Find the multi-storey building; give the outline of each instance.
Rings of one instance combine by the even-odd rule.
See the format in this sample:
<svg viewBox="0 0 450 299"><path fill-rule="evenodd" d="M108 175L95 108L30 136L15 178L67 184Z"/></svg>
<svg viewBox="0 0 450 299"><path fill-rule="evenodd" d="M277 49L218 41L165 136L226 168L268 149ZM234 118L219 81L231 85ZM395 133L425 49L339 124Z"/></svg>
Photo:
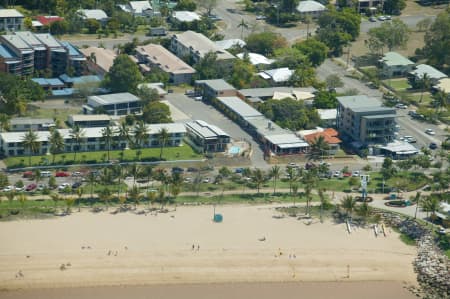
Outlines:
<svg viewBox="0 0 450 299"><path fill-rule="evenodd" d="M230 136L225 132L216 126L212 125L200 120L196 120L186 123L187 135L203 152L218 152L225 151L227 147L231 140Z"/></svg>
<svg viewBox="0 0 450 299"><path fill-rule="evenodd" d="M0 9L0 31L17 31L22 29L23 25L24 16L19 12L15 9Z"/></svg>
<svg viewBox="0 0 450 299"><path fill-rule="evenodd" d="M396 123L396 112L394 108L384 107L379 100L362 95L348 96L338 97L337 118L337 127L341 136L350 142L357 142L363 145L376 144L385 144L394 140L394 135Z"/></svg>
<svg viewBox="0 0 450 299"><path fill-rule="evenodd" d="M83 110L85 114L95 114L102 113L110 115L121 115L136 114L141 113L141 99L130 93L114 93L116 94L111 94L90 96L86 99L88 100L86 105L83 105Z"/></svg>
<svg viewBox="0 0 450 299"><path fill-rule="evenodd" d="M34 69L34 51L32 46L30 45L17 35L13 34L9 34L0 36L0 42L6 53L5 57L0 57L0 69L5 72L20 75L29 75L33 73Z"/></svg>

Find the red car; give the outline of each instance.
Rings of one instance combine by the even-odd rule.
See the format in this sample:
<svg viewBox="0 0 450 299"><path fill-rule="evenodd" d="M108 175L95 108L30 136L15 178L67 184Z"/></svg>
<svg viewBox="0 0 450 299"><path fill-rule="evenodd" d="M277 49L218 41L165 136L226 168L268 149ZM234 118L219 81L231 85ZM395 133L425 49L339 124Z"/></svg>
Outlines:
<svg viewBox="0 0 450 299"><path fill-rule="evenodd" d="M352 175L352 173L348 172L344 172L343 175L343 177L351 177Z"/></svg>
<svg viewBox="0 0 450 299"><path fill-rule="evenodd" d="M24 190L28 191L32 191L37 188L37 185L34 183L30 184L26 187L26 189Z"/></svg>
<svg viewBox="0 0 450 299"><path fill-rule="evenodd" d="M71 175L67 172L61 171L59 171L55 173L55 177L67 177Z"/></svg>
<svg viewBox="0 0 450 299"><path fill-rule="evenodd" d="M23 173L23 178L33 178L34 175L32 171L27 171Z"/></svg>

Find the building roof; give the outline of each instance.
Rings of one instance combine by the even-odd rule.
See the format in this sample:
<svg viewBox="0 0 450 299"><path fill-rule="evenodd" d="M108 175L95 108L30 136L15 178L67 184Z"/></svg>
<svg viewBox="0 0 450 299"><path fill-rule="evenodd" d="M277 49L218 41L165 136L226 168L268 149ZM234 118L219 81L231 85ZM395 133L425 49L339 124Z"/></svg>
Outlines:
<svg viewBox="0 0 450 299"><path fill-rule="evenodd" d="M191 22L197 20L197 21L201 20L201 16L196 13L191 11L174 11L172 15L172 17L181 22Z"/></svg>
<svg viewBox="0 0 450 299"><path fill-rule="evenodd" d="M40 27L44 26L41 22L36 20L32 20L32 27Z"/></svg>
<svg viewBox="0 0 450 299"><path fill-rule="evenodd" d="M310 144L314 143L316 139L320 138L318 137L323 137L325 142L329 144L338 144L342 142L338 137L337 139L338 134L339 133L335 130L331 128L328 128L323 131L305 135L302 137Z"/></svg>
<svg viewBox="0 0 450 299"><path fill-rule="evenodd" d="M31 80L36 83L43 87L48 87L46 86L53 87L59 87L64 86L64 84L60 79L56 78L32 78Z"/></svg>
<svg viewBox="0 0 450 299"><path fill-rule="evenodd" d="M377 107L381 107L382 105L381 101L377 99L373 98L369 98L368 96L364 95L356 95L354 96L345 96L337 97L338 102L343 106L347 108L349 108L353 110L356 108L360 108Z"/></svg>
<svg viewBox="0 0 450 299"><path fill-rule="evenodd" d="M150 44L143 46L138 46L136 49L137 52L142 55L147 57L151 64L158 65L163 71L174 74L192 74L196 72L194 69L182 60L160 45L154 44Z"/></svg>
<svg viewBox="0 0 450 299"><path fill-rule="evenodd" d="M11 18L24 17L20 12L15 9L0 9L0 18Z"/></svg>
<svg viewBox="0 0 450 299"><path fill-rule="evenodd" d="M395 140L394 141L389 143L384 146L381 147L381 149L384 149L390 152L397 154L407 154L407 155L419 153L418 149L413 145L407 142Z"/></svg>
<svg viewBox="0 0 450 299"><path fill-rule="evenodd" d="M307 147L310 145L303 140L297 136L293 133L284 133L286 134L272 135L267 135L263 137L267 140L282 149L293 148L303 147Z"/></svg>
<svg viewBox="0 0 450 299"><path fill-rule="evenodd" d="M257 65L262 64L269 65L276 61L268 58L263 55L256 53L247 53L251 64L253 65ZM236 56L241 59L244 59L245 53L240 53L236 55Z"/></svg>
<svg viewBox="0 0 450 299"><path fill-rule="evenodd" d="M213 52L217 54L217 59L220 60L230 59L234 59L235 57L227 51L222 49L218 47L215 43L205 36L203 34L188 30L182 33L174 35L175 40L176 39L187 48L192 48L194 52L198 52L199 57L203 57L209 52Z"/></svg>
<svg viewBox="0 0 450 299"><path fill-rule="evenodd" d="M393 111L394 113L386 114L382 114L368 115L362 116L362 118L367 119L384 119L394 117L396 117L395 112L395 110Z"/></svg>
<svg viewBox="0 0 450 299"><path fill-rule="evenodd" d="M393 108L381 106L373 106L371 107L358 107L352 108L353 113L354 112L361 113L379 113L387 115L392 114L396 114L396 110ZM391 117L392 117L392 115L388 116Z"/></svg>
<svg viewBox="0 0 450 299"><path fill-rule="evenodd" d="M99 95L89 96L88 99L89 104L94 104L94 106L99 106L103 105L116 104L134 102L140 101L140 98L139 98L134 95L130 93L125 92L123 93L117 93L113 94Z"/></svg>
<svg viewBox="0 0 450 299"><path fill-rule="evenodd" d="M243 47L247 46L246 45L246 42L240 39L229 39L227 40L215 41L216 45L220 48L224 50L227 50L231 48L236 45Z"/></svg>
<svg viewBox="0 0 450 299"><path fill-rule="evenodd" d="M254 108L239 98L237 97L218 97L217 100L238 115L239 115L244 118L258 116L262 116L262 114Z"/></svg>
<svg viewBox="0 0 450 299"><path fill-rule="evenodd" d="M44 16L40 15L42 16L36 16L36 19L43 25L47 25L51 23L57 21L61 21L65 19L63 17L55 16Z"/></svg>
<svg viewBox="0 0 450 299"><path fill-rule="evenodd" d="M66 74L64 74L58 77L65 83L78 84L82 83L80 84L91 82L101 82L101 78L95 75L90 75L75 77L71 77Z"/></svg>
<svg viewBox="0 0 450 299"><path fill-rule="evenodd" d="M137 85L138 89L139 89L144 86L145 86L148 88L156 90L156 91L160 97L166 95L167 93L167 92L164 88L164 84L162 83L142 83Z"/></svg>
<svg viewBox="0 0 450 299"><path fill-rule="evenodd" d="M406 58L400 54L396 52L388 52L386 53L385 53L380 61L384 63L388 66L401 66L414 65L414 62Z"/></svg>
<svg viewBox="0 0 450 299"><path fill-rule="evenodd" d="M69 115L69 117L68 117L72 122L87 121L104 121L111 120L111 116L110 116L106 114L91 114L93 115L87 114L78 114L74 115Z"/></svg>
<svg viewBox="0 0 450 299"><path fill-rule="evenodd" d="M437 85L436 85L433 87L439 90L444 91L446 93L450 93L450 78L442 78L444 79L440 79Z"/></svg>
<svg viewBox="0 0 450 299"><path fill-rule="evenodd" d="M44 44L31 32L29 31L19 31L14 34L18 36L29 45L33 47L36 50L45 50Z"/></svg>
<svg viewBox="0 0 450 299"><path fill-rule="evenodd" d="M309 0L305 0L307 1L300 1L296 8L297 11L301 13L308 13L313 12L322 11L326 10L326 7L322 4L318 2Z"/></svg>
<svg viewBox="0 0 450 299"><path fill-rule="evenodd" d="M211 79L209 80L196 80L195 83L198 84L203 84L208 86L212 89L217 91L224 90L235 90L235 88L224 80L222 79Z"/></svg>
<svg viewBox="0 0 450 299"><path fill-rule="evenodd" d="M185 124L187 128L196 133L196 134L204 139L213 139L219 137L230 137L229 135L219 128L217 126L211 125L201 120L193 120L195 121L188 122Z"/></svg>
<svg viewBox="0 0 450 299"><path fill-rule="evenodd" d="M431 79L436 79L436 80L444 78L447 78L448 76L442 72L431 66L426 64L420 64L416 66L414 70L409 73L413 75L418 79L422 79L425 74Z"/></svg>
<svg viewBox="0 0 450 299"><path fill-rule="evenodd" d="M336 120L337 116L337 109L335 108L333 109L317 109L317 111L321 120Z"/></svg>
<svg viewBox="0 0 450 299"><path fill-rule="evenodd" d="M107 14L102 10L98 9L81 9L76 12L80 12L83 16L84 14L85 19L94 19L100 21L108 18Z"/></svg>
<svg viewBox="0 0 450 299"><path fill-rule="evenodd" d="M15 143L22 142L24 138L24 137L27 132L2 132L4 133L0 133L0 137L3 141L5 143ZM34 132L37 136L37 141L39 142L48 141L49 138L51 134L49 131L34 131Z"/></svg>
<svg viewBox="0 0 450 299"><path fill-rule="evenodd" d="M45 124L50 125L54 125L55 123L53 119L47 118L36 118L24 117L21 117L17 118L13 118L10 120L10 124L13 125L27 125L25 124L34 125Z"/></svg>
<svg viewBox="0 0 450 299"><path fill-rule="evenodd" d="M9 43L14 47L24 52L26 51L30 51L31 53L32 49L31 46L28 44L21 38L18 35L14 34L9 34L7 35L3 35L1 36L3 40L7 41Z"/></svg>
<svg viewBox="0 0 450 299"><path fill-rule="evenodd" d="M2 57L6 59L13 58L17 58L17 56L11 51L6 47L0 44L0 57Z"/></svg>
<svg viewBox="0 0 450 299"><path fill-rule="evenodd" d="M271 79L275 82L285 82L289 80L292 75L293 75L294 71L289 69L290 68L277 68L279 69L274 69L268 70L258 73L262 78L267 79Z"/></svg>
<svg viewBox="0 0 450 299"><path fill-rule="evenodd" d="M117 56L117 54L112 50L96 47L90 47L86 48L83 48L79 49L81 53L83 53L86 58L90 58L92 54L94 57L95 55L95 62L100 68L106 72L110 71L109 70L112 66L114 62L114 60Z"/></svg>
<svg viewBox="0 0 450 299"><path fill-rule="evenodd" d="M152 8L152 7L149 1L130 1L129 4L134 13L138 14L142 14L144 10L151 10Z"/></svg>
<svg viewBox="0 0 450 299"><path fill-rule="evenodd" d="M63 48L62 44L57 40L50 34L46 33L42 33L40 34L35 34L36 37L44 44L48 47L51 48Z"/></svg>
<svg viewBox="0 0 450 299"><path fill-rule="evenodd" d="M67 48L69 52L69 57L70 55L72 59L73 58L77 56L81 56L84 60L85 58L82 52L75 46L69 42L65 41L62 41L61 44Z"/></svg>
<svg viewBox="0 0 450 299"><path fill-rule="evenodd" d="M75 93L75 89L73 88L65 88L61 89L53 90L51 92L52 96L57 96L61 97L66 96L70 96L74 94Z"/></svg>

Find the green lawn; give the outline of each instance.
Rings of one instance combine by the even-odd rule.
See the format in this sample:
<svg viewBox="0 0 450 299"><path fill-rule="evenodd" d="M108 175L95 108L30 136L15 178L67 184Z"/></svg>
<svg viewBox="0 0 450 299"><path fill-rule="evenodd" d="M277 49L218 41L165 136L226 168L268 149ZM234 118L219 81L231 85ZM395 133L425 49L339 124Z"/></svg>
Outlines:
<svg viewBox="0 0 450 299"><path fill-rule="evenodd" d="M417 103L421 106L431 106L431 104L433 100L432 95L428 92L424 92L422 100L422 102L420 102L421 94L419 93L415 93L411 95L411 99Z"/></svg>
<svg viewBox="0 0 450 299"><path fill-rule="evenodd" d="M82 113L80 108L55 109L43 109L40 108L36 109L29 109L27 112L27 116L37 118L44 118L55 119L61 126L65 128L66 127L65 123L70 115L78 114Z"/></svg>
<svg viewBox="0 0 450 299"><path fill-rule="evenodd" d="M97 151L95 152L83 152L77 153L75 162L74 159L74 154L72 153L59 154L55 155L54 164L59 165L64 164L62 165L103 163L108 161L108 156L107 151ZM189 145L184 144L179 147L168 147L163 149L162 159L166 161L177 160L201 159L202 155L196 153ZM160 154L160 148L146 148L139 150L130 149L124 151L123 161L158 161ZM28 156L23 156L21 157L7 157L4 161L8 168L18 168L30 166ZM38 166L51 165L53 160L53 155L42 155L40 156L31 156L31 166ZM117 150L115 151L110 151L110 155L109 160L121 160L120 156L122 151Z"/></svg>
<svg viewBox="0 0 450 299"><path fill-rule="evenodd" d="M383 83L391 87L397 91L403 90L407 89L411 87L407 79L391 79L389 80L384 80Z"/></svg>

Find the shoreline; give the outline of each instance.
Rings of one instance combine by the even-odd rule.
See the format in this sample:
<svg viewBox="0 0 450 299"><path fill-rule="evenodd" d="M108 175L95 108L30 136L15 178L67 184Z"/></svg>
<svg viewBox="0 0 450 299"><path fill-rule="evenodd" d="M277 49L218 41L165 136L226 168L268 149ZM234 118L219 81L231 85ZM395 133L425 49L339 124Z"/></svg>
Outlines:
<svg viewBox="0 0 450 299"><path fill-rule="evenodd" d="M232 205L218 207L217 212L224 215L223 223L212 223L212 208L208 206L180 207L174 212L148 216L123 213L112 215L108 213L76 213L66 217L38 220L24 220L0 223L0 285L0 289L24 289L98 287L125 287L222 283L336 283L369 283L375 281L386 283L393 282L417 285L412 263L416 255L416 248L402 243L395 232L390 232L387 237L376 237L371 229L357 228L351 235L346 232L345 224L328 221L322 224L317 221L310 225L291 217L276 218L275 206ZM17 276L19 270L24 277Z"/></svg>

